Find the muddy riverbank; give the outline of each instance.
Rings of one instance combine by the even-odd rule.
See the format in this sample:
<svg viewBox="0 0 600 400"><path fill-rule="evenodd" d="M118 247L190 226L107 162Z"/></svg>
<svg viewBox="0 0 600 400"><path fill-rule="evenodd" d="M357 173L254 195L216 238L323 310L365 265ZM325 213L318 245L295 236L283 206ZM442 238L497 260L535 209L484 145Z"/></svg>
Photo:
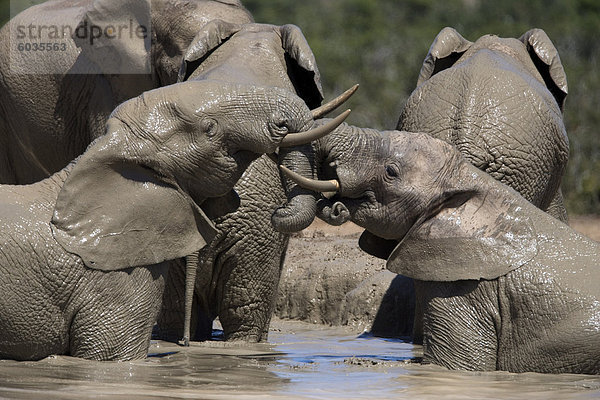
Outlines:
<svg viewBox="0 0 600 400"><path fill-rule="evenodd" d="M361 251L358 245L358 239L363 230L350 222L338 227L330 226L317 219L310 227L291 237L280 284L280 292L276 308L276 315L281 318L338 326L347 326L357 333L364 331L372 331L379 336L388 337L408 337L412 329L413 304L411 280L395 274L385 269L385 261L371 256ZM600 216L570 216L570 225L577 231L586 235L595 240L600 241Z"/></svg>

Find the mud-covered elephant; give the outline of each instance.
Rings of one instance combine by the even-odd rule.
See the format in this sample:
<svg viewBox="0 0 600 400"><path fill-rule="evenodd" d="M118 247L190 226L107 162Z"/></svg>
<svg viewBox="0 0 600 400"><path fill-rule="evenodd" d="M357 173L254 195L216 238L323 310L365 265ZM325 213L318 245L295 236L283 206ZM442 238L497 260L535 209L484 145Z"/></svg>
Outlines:
<svg viewBox="0 0 600 400"><path fill-rule="evenodd" d="M213 225L199 206L209 197L221 196L231 190L249 164L261 154L274 152L278 147L304 140L311 141L313 133L323 134L323 129L313 129L313 117L303 100L285 90L210 81L192 81L152 90L122 104L110 115L105 135L95 140L79 158L49 178L31 185L2 185L0 275L0 358L35 360L54 354L64 354L98 360L123 360L144 357L161 304L165 280L173 260L194 255L218 234Z"/></svg>
<svg viewBox="0 0 600 400"><path fill-rule="evenodd" d="M170 85L186 79L210 79L280 87L299 94L312 109L322 101L320 77L313 54L300 30L293 25L279 26L253 24L251 16L237 0L219 1L138 0L131 2L112 0L88 1L49 1L19 14L12 22L28 25L33 20L38 24L76 25L82 23L109 24L120 15L130 15L131 3L143 7L148 4L151 20L151 47L145 51L128 42L111 42L112 57L120 56L138 66L146 56L150 57L152 74L106 74L94 69L94 53L83 44L66 37L67 52L31 52L36 65L19 64L17 59L8 59L10 32L8 24L0 32L0 46L5 49L0 61L0 182L21 184L36 181L57 171L82 152L91 141L103 134L106 119L116 105L151 88ZM219 316L227 339L265 340L288 238L271 227L270 216L277 205L286 201L275 164L265 156L252 163L232 192L221 198L205 202L202 207L215 224L218 233L201 254L195 302L196 339L209 336L213 317ZM163 309L158 320L157 337L173 341L181 336L183 297L182 285L184 260L175 260L167 284ZM13 74L11 67L38 72L33 74ZM44 74L39 71L53 71L58 68L62 73ZM108 11L98 13L105 5Z"/></svg>
<svg viewBox="0 0 600 400"><path fill-rule="evenodd" d="M567 81L558 53L548 36L540 29L529 30L519 39L503 38L487 34L474 43L464 39L454 28L444 28L435 39L423 63L416 88L407 101L399 119L397 129L413 132L424 132L453 144L474 165L518 191L532 203L563 221L567 219L559 188L568 158L568 140L562 117L562 110L567 92ZM274 226L283 231L308 225L314 217L316 211L314 194L288 182L288 203L277 210L273 217ZM306 177L317 178L321 166L312 149L306 148L304 159L295 155L285 166ZM328 139L329 146L344 149L354 144L335 143Z"/></svg>
<svg viewBox="0 0 600 400"><path fill-rule="evenodd" d="M519 192L532 203L565 222L567 217L559 187L568 158L568 140L562 117L562 111L567 93L567 81L558 53L547 35L540 29L529 30L519 39L503 38L487 34L474 43L465 39L453 28L444 28L436 37L422 66L417 86L407 101L399 120L397 129L415 132L424 132L454 145L471 163ZM290 184L288 204L277 211L274 217L277 227L288 222L277 223L280 216L291 215L286 221L305 217L310 220L316 210L314 194ZM318 176L322 156L307 148L305 160L295 155L286 165L307 178ZM329 162L343 162L347 157L343 154L354 142L343 143L344 134L339 141L327 140L331 156ZM420 302L417 297L414 339L420 342ZM397 332L401 337L409 332ZM307 222L293 222L302 226ZM311 211L299 212L298 208Z"/></svg>
<svg viewBox="0 0 600 400"><path fill-rule="evenodd" d="M271 158L264 156L251 165L235 188L241 205L232 212L228 211L228 198L215 199L207 203L205 208L214 221L219 232L211 244L202 251L196 290L196 304L199 311L192 314L198 319L192 324L196 327L194 338L200 340L211 336L213 318L218 316L227 340L263 341L267 339L269 323L274 309L279 281L288 241L288 235L274 230L270 222L271 214L286 198L277 167ZM236 24L215 20L200 29L185 54L179 76L180 81L209 80L246 83L278 87L299 95L311 108L319 105L322 101L320 78L314 57L299 28L292 25L277 26L262 24ZM181 333L181 289L185 273L180 262L179 268L173 269L158 322L157 336L169 340L175 340ZM314 114L328 111L326 105ZM330 104L337 105L337 100Z"/></svg>
<svg viewBox="0 0 600 400"><path fill-rule="evenodd" d="M52 0L29 8L18 14L0 30L0 178L1 183L32 183L40 180L59 170L85 150L91 141L103 134L106 120L117 105L147 90L176 83L183 55L199 29L210 21L218 18L236 23L252 23L252 17L237 0L220 1L140 0L125 2L114 0ZM102 73L102 60L94 60L94 51L83 51L82 47L89 43L90 29L81 32L82 40L75 36L75 28L83 23L104 27L124 16L131 19L137 26L149 25L146 40L129 41L126 30L122 36L107 43L96 41L97 45L111 50L104 61L108 63L117 58L130 63L131 73ZM32 46L46 42L60 45L56 51L52 48L34 51Z"/></svg>
<svg viewBox="0 0 600 400"><path fill-rule="evenodd" d="M452 146L427 134L394 131L382 132L365 130L354 148L349 148L355 161L330 159L336 178L326 182L311 182L299 175L298 181L309 189L338 192L323 209L335 220L351 220L366 229L359 241L362 249L387 259L387 269L414 279L416 288L423 301L424 362L437 364L453 369L479 370L534 371L548 373L600 373L600 287L596 284L600 278L600 244L575 232L565 224L534 206L517 192L472 165Z"/></svg>
<svg viewBox="0 0 600 400"><path fill-rule="evenodd" d="M412 132L424 132L454 145L472 164L521 193L530 202L563 221L568 220L559 187L568 159L568 140L563 121L562 112L567 94L567 79L556 48L542 29L532 29L517 39L486 35L473 42L468 41L452 28L444 28L434 40L421 68L416 88L406 102L396 129Z"/></svg>

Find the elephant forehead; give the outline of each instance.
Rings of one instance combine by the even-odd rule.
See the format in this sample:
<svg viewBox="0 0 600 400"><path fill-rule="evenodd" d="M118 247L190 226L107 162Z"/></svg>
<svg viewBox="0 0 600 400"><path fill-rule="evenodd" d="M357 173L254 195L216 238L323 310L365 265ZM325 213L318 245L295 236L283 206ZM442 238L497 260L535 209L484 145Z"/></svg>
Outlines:
<svg viewBox="0 0 600 400"><path fill-rule="evenodd" d="M294 88L287 74L285 55L281 43L280 37L273 31L261 32L240 32L234 35L225 43L214 50L197 68L191 75L189 79L211 79L268 86L274 86L294 91Z"/></svg>

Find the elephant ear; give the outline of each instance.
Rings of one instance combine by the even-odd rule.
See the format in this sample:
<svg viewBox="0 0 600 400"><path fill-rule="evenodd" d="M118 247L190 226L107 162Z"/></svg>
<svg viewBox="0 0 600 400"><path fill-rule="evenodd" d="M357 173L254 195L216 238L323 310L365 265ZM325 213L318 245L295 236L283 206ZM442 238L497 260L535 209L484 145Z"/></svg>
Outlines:
<svg viewBox="0 0 600 400"><path fill-rule="evenodd" d="M417 86L429 79L437 73L452 66L473 43L467 40L454 29L450 27L444 27L438 34L434 40L422 65L419 75Z"/></svg>
<svg viewBox="0 0 600 400"><path fill-rule="evenodd" d="M490 194L483 194L455 208L446 208L433 217L421 223L417 223L409 232L406 237L393 251L387 261L387 268L393 272L424 281L445 281L495 279L531 261L537 254L537 236L533 225L524 209L528 208L525 200L518 202L499 201L495 203ZM514 191L514 197L519 195Z"/></svg>
<svg viewBox="0 0 600 400"><path fill-rule="evenodd" d="M565 99L568 93L568 88L566 75L557 50L548 36L542 29L531 29L521 36L519 40L524 43L536 67L542 76L546 85L555 98L561 110L563 110Z"/></svg>
<svg viewBox="0 0 600 400"><path fill-rule="evenodd" d="M294 86L297 93L306 103L311 109L319 106L324 98L320 74L318 70L314 55L303 34L300 28L294 25L288 24L280 27L283 48L286 53L286 61L288 65L288 75Z"/></svg>
<svg viewBox="0 0 600 400"><path fill-rule="evenodd" d="M66 251L78 255L88 267L105 271L152 264L189 255L203 247L215 236L215 228L191 197L174 182L161 176L154 170L124 158L115 148L119 147L106 136L97 140L76 162L58 195L51 224L55 239Z"/></svg>
<svg viewBox="0 0 600 400"><path fill-rule="evenodd" d="M213 20L205 25L196 35L186 52L178 76L177 82L182 82L188 79L189 77L209 54L215 49L241 29L241 25L231 23L220 20Z"/></svg>

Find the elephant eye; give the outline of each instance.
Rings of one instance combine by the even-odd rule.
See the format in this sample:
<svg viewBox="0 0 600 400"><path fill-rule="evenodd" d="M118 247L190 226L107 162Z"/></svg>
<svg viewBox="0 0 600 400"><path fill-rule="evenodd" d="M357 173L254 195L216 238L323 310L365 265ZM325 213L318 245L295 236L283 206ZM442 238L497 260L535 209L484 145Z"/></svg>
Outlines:
<svg viewBox="0 0 600 400"><path fill-rule="evenodd" d="M289 130L285 121L281 122L277 122L279 123L271 122L269 124L269 128L270 132L271 132L278 135L283 135L287 134Z"/></svg>
<svg viewBox="0 0 600 400"><path fill-rule="evenodd" d="M218 131L218 124L214 119L210 118L204 118L202 121L202 128L208 137L212 137L216 135Z"/></svg>
<svg viewBox="0 0 600 400"><path fill-rule="evenodd" d="M399 176L399 172L398 168L394 165L386 165L385 168L386 177L395 178Z"/></svg>
<svg viewBox="0 0 600 400"><path fill-rule="evenodd" d="M286 135L289 131L287 118L281 112L277 111L272 116L272 120L268 123L269 130L272 134L281 135Z"/></svg>

